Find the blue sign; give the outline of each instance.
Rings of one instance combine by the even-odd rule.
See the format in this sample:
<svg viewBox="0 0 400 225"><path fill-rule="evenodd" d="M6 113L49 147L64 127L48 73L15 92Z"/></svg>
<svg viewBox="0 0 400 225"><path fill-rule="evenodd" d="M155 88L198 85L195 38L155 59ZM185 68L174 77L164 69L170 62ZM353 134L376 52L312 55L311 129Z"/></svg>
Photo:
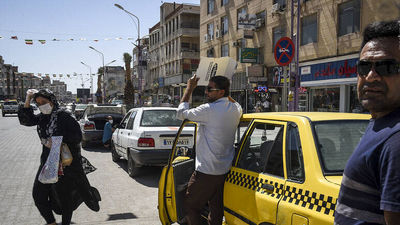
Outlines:
<svg viewBox="0 0 400 225"><path fill-rule="evenodd" d="M307 66L300 67L301 75L300 77L302 82L311 81L336 79L349 78L357 77L357 73L356 64L359 58L353 58L355 59L350 59L318 64Z"/></svg>
<svg viewBox="0 0 400 225"><path fill-rule="evenodd" d="M277 63L281 66L285 66L289 64L293 58L294 57L295 49L293 41L288 37L281 37L283 38L279 39L275 46L274 51L274 56Z"/></svg>
<svg viewBox="0 0 400 225"><path fill-rule="evenodd" d="M163 77L159 77L158 80L159 87L164 87L164 78Z"/></svg>

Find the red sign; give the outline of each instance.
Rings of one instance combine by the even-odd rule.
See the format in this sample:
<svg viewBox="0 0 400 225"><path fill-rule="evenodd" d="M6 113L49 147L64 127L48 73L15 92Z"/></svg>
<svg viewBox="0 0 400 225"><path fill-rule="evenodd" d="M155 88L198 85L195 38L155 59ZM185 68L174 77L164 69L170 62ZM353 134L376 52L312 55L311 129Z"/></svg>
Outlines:
<svg viewBox="0 0 400 225"><path fill-rule="evenodd" d="M293 58L294 57L295 49L293 41L288 37L282 37L282 38L278 40L277 44L275 45L274 52L274 56L277 63L281 66L285 66L289 64Z"/></svg>

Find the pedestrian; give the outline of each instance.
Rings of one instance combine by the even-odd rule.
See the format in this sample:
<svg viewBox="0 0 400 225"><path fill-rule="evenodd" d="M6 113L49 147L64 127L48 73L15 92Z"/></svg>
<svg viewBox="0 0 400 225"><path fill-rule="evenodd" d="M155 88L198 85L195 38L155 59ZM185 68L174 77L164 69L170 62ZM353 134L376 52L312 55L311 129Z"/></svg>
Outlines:
<svg viewBox="0 0 400 225"><path fill-rule="evenodd" d="M37 125L37 131L42 143L42 153L40 159L40 165L34 181L33 189L32 193L35 204L43 218L45 219L47 224L55 225L56 221L54 216L52 210L62 214L62 225L69 225L72 217L73 211L84 201L89 208L95 211L99 211L99 206L100 196L97 190L90 185L82 166L81 151L80 144L82 137L81 131L77 122L70 112L60 107L54 94L49 89L37 91L30 88L27 92L25 104L19 109L18 116L21 125L29 126L33 126ZM63 136L62 141L68 146L72 156L72 163L63 169L63 175L59 177L56 184L47 184L41 183L38 179L39 174L47 159L51 148L51 136ZM37 105L41 113L35 116L33 110L30 104L32 99ZM54 202L60 202L57 206L58 211L54 207Z"/></svg>
<svg viewBox="0 0 400 225"><path fill-rule="evenodd" d="M399 90L400 84L400 21L390 21L388 22L376 22L367 26L364 31L359 61L357 65L358 80L357 85L358 97L363 107L371 113L372 118L360 142L347 163L344 172L335 214L335 224L339 225L383 224L391 225L400 223L400 94Z"/></svg>
<svg viewBox="0 0 400 225"><path fill-rule="evenodd" d="M112 135L115 129L113 126L113 120L112 116L107 116L106 119L107 123L106 121L103 131L103 136L102 140L104 147L109 148L111 143Z"/></svg>
<svg viewBox="0 0 400 225"><path fill-rule="evenodd" d="M235 132L239 122L242 112L241 106L229 96L229 90L230 84L228 78L221 76L215 76L210 79L205 92L209 103L203 104L193 109L189 109L189 100L192 93L196 86L199 79L195 75L187 81L187 87L180 104L178 108L177 117L181 119L188 119L199 123L199 129L197 139L195 166L195 170L190 178L184 200L187 221L189 225L194 225L201 224L201 218L200 213L203 207L208 203L209 207L208 223L214 225L222 223L223 213L223 190L225 178L231 166L234 155L234 145Z"/></svg>

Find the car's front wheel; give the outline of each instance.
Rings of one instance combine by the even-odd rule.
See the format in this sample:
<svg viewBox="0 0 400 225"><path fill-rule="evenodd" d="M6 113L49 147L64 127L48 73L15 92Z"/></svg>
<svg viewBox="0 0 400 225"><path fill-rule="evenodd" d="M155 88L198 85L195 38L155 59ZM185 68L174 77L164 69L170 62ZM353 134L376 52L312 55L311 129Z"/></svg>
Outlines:
<svg viewBox="0 0 400 225"><path fill-rule="evenodd" d="M120 157L116 151L114 143L112 141L111 145L111 149L112 161L115 162L119 161L120 159Z"/></svg>
<svg viewBox="0 0 400 225"><path fill-rule="evenodd" d="M140 167L138 167L132 158L132 157L129 153L128 155L128 175L133 178L134 177L138 175L139 173L139 171Z"/></svg>

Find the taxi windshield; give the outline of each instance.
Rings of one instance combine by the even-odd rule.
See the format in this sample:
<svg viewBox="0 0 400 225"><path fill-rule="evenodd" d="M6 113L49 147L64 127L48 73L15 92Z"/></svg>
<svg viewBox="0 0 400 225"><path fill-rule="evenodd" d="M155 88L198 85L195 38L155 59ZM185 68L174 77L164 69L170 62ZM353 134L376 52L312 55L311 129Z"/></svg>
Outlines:
<svg viewBox="0 0 400 225"><path fill-rule="evenodd" d="M340 120L338 121L327 121L313 122L314 132L315 130L316 142L317 148L319 152L320 161L325 173L338 174L342 174L349 158L355 149L364 133L369 122L369 120Z"/></svg>

